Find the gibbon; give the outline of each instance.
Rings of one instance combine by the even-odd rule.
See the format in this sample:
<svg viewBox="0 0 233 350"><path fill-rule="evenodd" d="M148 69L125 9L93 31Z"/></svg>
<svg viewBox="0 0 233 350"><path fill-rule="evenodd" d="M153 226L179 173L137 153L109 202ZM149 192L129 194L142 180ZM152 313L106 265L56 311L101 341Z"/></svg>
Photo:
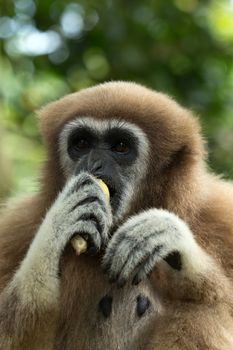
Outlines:
<svg viewBox="0 0 233 350"><path fill-rule="evenodd" d="M6 350L36 349L77 350L228 350L233 349L233 188L232 183L221 180L207 170L205 147L197 118L166 95L129 82L109 82L68 95L44 107L38 112L40 128L47 152L47 158L42 171L38 193L13 205L6 205L0 214L0 348ZM70 242L77 233L87 241L87 252L77 256ZM111 201L107 201L96 179L102 179L109 189Z"/></svg>

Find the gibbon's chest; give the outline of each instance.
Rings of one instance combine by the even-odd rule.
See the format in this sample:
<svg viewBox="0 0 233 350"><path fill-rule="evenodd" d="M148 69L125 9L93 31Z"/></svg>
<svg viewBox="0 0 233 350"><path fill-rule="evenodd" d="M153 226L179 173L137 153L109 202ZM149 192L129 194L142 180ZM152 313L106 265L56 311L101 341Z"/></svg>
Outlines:
<svg viewBox="0 0 233 350"><path fill-rule="evenodd" d="M119 289L114 285L110 285L107 278L101 270L99 264L84 264L85 258L69 262L64 269L62 273L62 292L60 304L60 314L57 331L55 345L54 349L67 350L143 350L147 344L151 330L156 326L155 321L161 311L159 300L152 288L149 282L144 282L137 286L133 286L129 283L124 288Z"/></svg>

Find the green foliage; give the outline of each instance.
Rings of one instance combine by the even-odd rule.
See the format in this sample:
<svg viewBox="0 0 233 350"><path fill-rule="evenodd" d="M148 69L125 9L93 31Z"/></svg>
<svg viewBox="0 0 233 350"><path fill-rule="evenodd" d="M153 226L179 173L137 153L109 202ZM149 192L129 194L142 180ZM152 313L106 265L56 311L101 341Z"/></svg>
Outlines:
<svg viewBox="0 0 233 350"><path fill-rule="evenodd" d="M233 85L233 6L231 0L211 0L172 0L128 1L99 0L95 2L89 0L71 1L2 0L0 20L1 58L0 92L2 99L0 106L1 117L0 122L5 128L3 153L12 163L13 192L31 191L32 180L42 158L43 152L33 112L42 105L67 93L107 80L132 80L169 94L186 106L194 110L201 118L205 137L209 140L210 156L210 166L227 177L233 177L233 161L232 157L233 141L233 101L232 97Z"/></svg>

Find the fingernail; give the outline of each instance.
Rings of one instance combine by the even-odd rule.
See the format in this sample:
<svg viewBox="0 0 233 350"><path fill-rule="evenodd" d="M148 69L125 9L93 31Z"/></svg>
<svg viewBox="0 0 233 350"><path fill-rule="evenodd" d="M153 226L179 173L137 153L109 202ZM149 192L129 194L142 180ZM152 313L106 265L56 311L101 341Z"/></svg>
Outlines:
<svg viewBox="0 0 233 350"><path fill-rule="evenodd" d="M143 295L139 295L137 298L137 308L136 308L138 316L141 317L146 311L150 306L150 301L147 297Z"/></svg>
<svg viewBox="0 0 233 350"><path fill-rule="evenodd" d="M108 269L109 271L110 265L111 264L105 264L105 266L104 264L102 268L104 273L107 273Z"/></svg>
<svg viewBox="0 0 233 350"><path fill-rule="evenodd" d="M138 285L141 281L141 280L138 275L135 275L132 281L132 285Z"/></svg>
<svg viewBox="0 0 233 350"><path fill-rule="evenodd" d="M124 287L125 283L126 285L126 280L127 279L124 278L120 279L117 283L117 287L120 288Z"/></svg>
<svg viewBox="0 0 233 350"><path fill-rule="evenodd" d="M111 315L112 309L112 300L113 300L111 296L105 295L107 296L105 296L100 300L99 305L99 309L104 316L106 318L107 318Z"/></svg>
<svg viewBox="0 0 233 350"><path fill-rule="evenodd" d="M111 283L111 284L116 282L117 281L117 277L110 277L109 279L109 283Z"/></svg>
<svg viewBox="0 0 233 350"><path fill-rule="evenodd" d="M90 247L87 252L87 254L93 256L91 255L95 255L98 251L99 250L95 247Z"/></svg>

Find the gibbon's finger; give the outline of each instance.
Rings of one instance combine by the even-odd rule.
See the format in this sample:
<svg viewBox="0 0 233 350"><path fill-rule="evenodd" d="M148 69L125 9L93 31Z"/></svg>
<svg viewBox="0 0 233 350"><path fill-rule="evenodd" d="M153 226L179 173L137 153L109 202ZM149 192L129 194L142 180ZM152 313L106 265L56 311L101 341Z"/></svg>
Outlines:
<svg viewBox="0 0 233 350"><path fill-rule="evenodd" d="M147 238L142 235L138 234L143 228L143 223L139 223L136 225L130 226L124 225L115 233L107 249L102 261L102 265L103 271L107 273L111 268L112 265L120 271L124 265L132 251L137 248L137 246Z"/></svg>
<svg viewBox="0 0 233 350"><path fill-rule="evenodd" d="M88 243L85 239L85 238L78 234L76 235L75 235L71 241L71 243L77 255L79 255L86 252L88 248ZM97 181L104 194L107 201L111 200L110 199L110 193L108 188L104 181L100 179L97 179Z"/></svg>
<svg viewBox="0 0 233 350"><path fill-rule="evenodd" d="M150 257L155 254L156 251L158 255L158 253L160 248L159 246L153 249L153 252L150 241L145 241L143 245L143 243L141 243L137 250L134 251L130 256L125 265L120 273L118 278L117 285L120 287L122 287L130 277L136 269L140 270L141 268Z"/></svg>
<svg viewBox="0 0 233 350"><path fill-rule="evenodd" d="M162 248L162 246L156 246L153 251L150 255L143 263L139 268L137 273L136 274L133 278L132 283L133 285L137 285L149 275L157 263L162 259L160 255L160 252Z"/></svg>
<svg viewBox="0 0 233 350"><path fill-rule="evenodd" d="M146 238L135 243L131 250L130 243L126 250L117 249L113 258L112 263L109 269L110 282L114 282L118 281L122 279L127 279L132 272L139 263L150 253L151 247L146 245ZM127 245L127 239L124 244Z"/></svg>

